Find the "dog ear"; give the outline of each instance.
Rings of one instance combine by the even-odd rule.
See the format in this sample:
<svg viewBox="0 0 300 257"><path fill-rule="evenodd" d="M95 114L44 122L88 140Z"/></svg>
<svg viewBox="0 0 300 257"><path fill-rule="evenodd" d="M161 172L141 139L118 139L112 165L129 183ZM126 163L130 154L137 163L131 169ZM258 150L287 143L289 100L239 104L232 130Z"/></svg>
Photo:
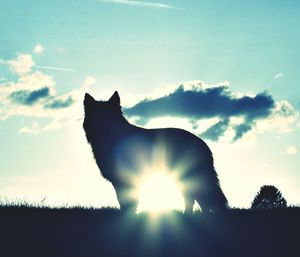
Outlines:
<svg viewBox="0 0 300 257"><path fill-rule="evenodd" d="M114 92L114 93L108 101L110 103L116 106L120 106L120 99L119 95L117 91Z"/></svg>
<svg viewBox="0 0 300 257"><path fill-rule="evenodd" d="M85 101L89 101L90 100L95 101L95 100L89 93L85 93Z"/></svg>
<svg viewBox="0 0 300 257"><path fill-rule="evenodd" d="M85 106L89 105L95 102L95 100L90 94L86 93L85 92L84 105Z"/></svg>

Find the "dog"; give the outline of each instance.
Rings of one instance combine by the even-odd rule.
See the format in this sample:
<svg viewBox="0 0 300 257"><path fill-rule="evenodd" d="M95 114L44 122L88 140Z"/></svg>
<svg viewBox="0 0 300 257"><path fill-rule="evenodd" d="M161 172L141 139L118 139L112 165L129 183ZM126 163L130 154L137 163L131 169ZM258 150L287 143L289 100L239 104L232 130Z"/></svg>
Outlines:
<svg viewBox="0 0 300 257"><path fill-rule="evenodd" d="M224 211L228 209L228 202L220 186L218 177L214 167L214 162L212 153L207 145L203 140L191 133L185 130L177 128L167 128L147 129L130 124L124 116L121 108L119 95L116 91L108 101L96 101L92 96L87 93L85 94L84 103L85 116L83 125L88 143L91 145L92 151L97 164L104 178L111 182L115 190L120 206L121 210L136 210L138 203L138 196L127 193L131 191L135 185L131 182L133 178L138 178L146 167L151 167L155 164L157 156L164 159L170 173L174 172L181 173L176 175L179 179L182 185L181 189L185 204L185 213L193 213L193 207L195 200L200 206L203 213L211 212Z"/></svg>

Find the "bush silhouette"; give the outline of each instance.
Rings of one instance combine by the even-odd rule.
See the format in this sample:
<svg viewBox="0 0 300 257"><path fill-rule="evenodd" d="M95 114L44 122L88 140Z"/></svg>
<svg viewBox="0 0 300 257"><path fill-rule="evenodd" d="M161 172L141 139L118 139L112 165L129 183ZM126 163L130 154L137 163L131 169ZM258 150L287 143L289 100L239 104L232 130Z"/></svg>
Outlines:
<svg viewBox="0 0 300 257"><path fill-rule="evenodd" d="M251 208L254 209L267 209L282 208L286 208L287 206L287 202L280 192L275 186L269 185L265 185L263 186L262 186L252 202Z"/></svg>

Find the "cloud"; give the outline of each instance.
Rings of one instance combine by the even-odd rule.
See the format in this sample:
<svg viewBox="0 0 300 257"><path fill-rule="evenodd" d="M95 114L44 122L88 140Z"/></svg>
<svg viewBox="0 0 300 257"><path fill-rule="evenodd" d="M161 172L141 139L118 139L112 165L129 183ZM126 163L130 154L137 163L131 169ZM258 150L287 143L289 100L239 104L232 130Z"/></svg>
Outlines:
<svg viewBox="0 0 300 257"><path fill-rule="evenodd" d="M92 76L87 76L83 82L83 86L84 86L88 87L94 85L96 83L96 79Z"/></svg>
<svg viewBox="0 0 300 257"><path fill-rule="evenodd" d="M200 135L203 136L205 138L207 138L213 141L218 141L218 139L222 136L223 136L227 129L229 125L229 118L222 120L218 122L210 127L204 132Z"/></svg>
<svg viewBox="0 0 300 257"><path fill-rule="evenodd" d="M0 81L0 122L4 122L7 119L13 116L23 116L30 117L31 124L27 123L23 124L23 127L19 129L19 133L39 133L44 131L55 130L76 124L84 116L82 103L85 92L89 91L89 87L96 83L96 79L92 76L86 76L82 83L78 82L78 86L62 95L57 94L56 89L56 83L53 76L46 74L46 70L53 70L65 72L78 72L77 70L68 68L53 66L41 66L35 65L34 59L31 54L21 53L11 60L6 60L0 59L0 64L9 66L11 71L17 75L13 79ZM37 49L36 53L41 53L43 47L37 45L33 48ZM93 72L81 72L91 74Z"/></svg>
<svg viewBox="0 0 300 257"><path fill-rule="evenodd" d="M259 133L263 131L268 131L275 130L279 133L287 133L292 131L293 129L293 125L297 122L299 115L299 114L289 102L285 100L281 101L277 101L274 107L270 116L264 119L257 120L256 123L256 129Z"/></svg>
<svg viewBox="0 0 300 257"><path fill-rule="evenodd" d="M56 94L55 89L55 82L53 78L53 77L41 72L37 71L29 73L20 75L19 76L16 81L6 81L0 84L0 102L2 102L12 93L18 91L25 90L32 91L40 89L45 87L49 88L49 93L50 95L54 95Z"/></svg>
<svg viewBox="0 0 300 257"><path fill-rule="evenodd" d="M27 54L19 54L16 59L11 60L7 61L12 71L20 75L25 74L30 72L32 68L35 64L33 60L31 55Z"/></svg>
<svg viewBox="0 0 300 257"><path fill-rule="evenodd" d="M39 43L35 45L33 51L35 54L40 54L44 52L45 48Z"/></svg>
<svg viewBox="0 0 300 257"><path fill-rule="evenodd" d="M78 71L76 69L68 68L61 67L51 66L34 66L38 69L51 70L59 71L68 72L74 72Z"/></svg>
<svg viewBox="0 0 300 257"><path fill-rule="evenodd" d="M166 85L146 95L136 95L128 94L123 98L126 106L133 106L122 109L132 123L139 123L145 126L164 126L164 121L173 122L177 126L184 125L186 129L213 141L224 140L236 141L242 138L250 138L249 135L255 135L274 130L279 133L286 133L291 131L299 115L292 105L286 101L275 101L272 96L265 92L254 94L232 91L229 87L229 82L225 81L213 85L207 84L202 81L192 81L177 85ZM51 118L48 124L30 126L26 123L19 133L35 133L47 130L56 129L79 120L83 115L82 105L81 101L85 92L89 91L89 87L96 83L96 79L91 76L87 76L80 86L62 95L58 95L56 91L56 85L53 77L38 69L73 72L77 70L51 66L36 66L31 55L27 54L20 54L13 60L0 60L1 64L8 65L18 77L12 81L0 81L0 120L4 120L11 116L28 116L37 118Z"/></svg>
<svg viewBox="0 0 300 257"><path fill-rule="evenodd" d="M73 100L72 96L68 96L68 98L64 99L55 99L51 100L43 106L47 109L47 108L52 109L59 109L66 108L70 106L74 103L74 98Z"/></svg>
<svg viewBox="0 0 300 257"><path fill-rule="evenodd" d="M252 125L254 124L249 124L245 123L243 124L237 125L233 127L235 132L235 137L234 135L233 141L237 141L238 139L242 138L243 135L252 129Z"/></svg>
<svg viewBox="0 0 300 257"><path fill-rule="evenodd" d="M49 88L45 87L42 88L37 90L32 91L26 90L14 91L16 92L11 93L9 97L11 98L13 102L18 104L25 105L32 105L36 103L41 99L45 99L45 98L49 97Z"/></svg>
<svg viewBox="0 0 300 257"><path fill-rule="evenodd" d="M239 139L245 133L251 129L253 121L262 118L268 117L275 105L273 98L269 95L265 93L260 93L252 97L247 95L239 97L235 97L230 91L227 86L219 86L205 89L196 87L186 90L182 84L174 92L156 99L146 99L138 103L132 107L125 110L125 113L130 116L138 116L144 119L149 119L160 116L170 116L189 117L190 119L197 120L207 118L219 117L221 121L210 128L201 135L216 141L225 132L231 117L239 116L244 117L244 124L235 127L236 134L234 140Z"/></svg>
<svg viewBox="0 0 300 257"><path fill-rule="evenodd" d="M265 93L260 93L253 97L245 96L237 98L232 95L228 88L224 86L209 88L203 90L195 88L190 90L185 90L184 86L180 85L176 90L168 95L155 99L145 99L134 106L126 110L127 115L135 115L149 118L166 115L176 116L180 116L184 117L188 116L195 119L206 118L210 118L216 116L227 118L231 116L245 116L249 119L254 119L268 116L275 103L272 97Z"/></svg>
<svg viewBox="0 0 300 257"><path fill-rule="evenodd" d="M286 153L289 155L293 155L297 153L298 151L297 147L293 146L294 145L289 145L286 149Z"/></svg>
<svg viewBox="0 0 300 257"><path fill-rule="evenodd" d="M274 79L279 79L284 77L286 75L283 73L277 73L274 77Z"/></svg>
<svg viewBox="0 0 300 257"><path fill-rule="evenodd" d="M142 121L146 126L152 120L161 117L179 117L185 119L189 119L192 124L192 128L195 133L211 140L216 141L223 137L230 135L232 141L237 141L246 134L252 132L258 134L273 128L280 124L283 133L296 121L298 114L290 104L286 101L276 102L271 95L265 92L254 94L244 94L240 92L232 92L229 88L228 82L223 82L216 85L208 85L201 81L191 83L189 82L172 89L171 92L157 95L153 98L147 98L138 102L130 108L125 108L124 113L130 118L137 121ZM217 118L217 121L209 126L205 131L199 131L198 121ZM263 123L267 120L271 120L275 123ZM286 126L285 131L284 130L282 123Z"/></svg>
<svg viewBox="0 0 300 257"><path fill-rule="evenodd" d="M0 120L4 120L11 116L18 115L41 117L42 116L49 116L49 113L45 113L43 106L43 102L45 102L51 97L56 96L55 83L53 77L38 71L20 75L16 80L10 81L6 81L0 84Z"/></svg>
<svg viewBox="0 0 300 257"><path fill-rule="evenodd" d="M39 127L39 123L38 122L35 122L32 124L32 128L31 128L27 126L24 127L19 130L19 133L32 133L34 134L38 132L37 128Z"/></svg>
<svg viewBox="0 0 300 257"><path fill-rule="evenodd" d="M140 7L152 8L163 9L173 9L177 7L171 5L157 2L136 1L134 0L98 0L98 2L110 3L115 4L131 6Z"/></svg>
<svg viewBox="0 0 300 257"><path fill-rule="evenodd" d="M17 78L9 81L4 81L0 82L0 119L2 122L12 116L26 116L34 118L32 125L27 124L18 131L21 133L38 133L42 131L57 129L68 125L78 120L82 115L82 106L79 102L83 96L85 91L88 90L88 86L79 86L72 90L67 92L63 95L58 95L56 91L56 84L53 77L39 70L34 64L32 56L28 54L19 54L15 60L3 61L3 64L11 67L11 71L17 74ZM38 123L42 120L47 122ZM89 84L91 84L91 77L90 80Z"/></svg>

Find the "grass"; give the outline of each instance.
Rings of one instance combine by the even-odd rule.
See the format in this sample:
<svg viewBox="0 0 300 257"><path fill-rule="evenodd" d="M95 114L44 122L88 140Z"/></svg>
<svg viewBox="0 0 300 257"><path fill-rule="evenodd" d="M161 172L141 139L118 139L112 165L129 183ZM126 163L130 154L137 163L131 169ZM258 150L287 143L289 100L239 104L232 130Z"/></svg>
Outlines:
<svg viewBox="0 0 300 257"><path fill-rule="evenodd" d="M300 207L273 210L258 211L243 209L234 209L225 214L193 215L185 215L179 212L172 212L159 216L154 217L146 213L137 215L122 212L116 209L100 209L76 207L51 208L39 205L30 207L26 202L19 202L13 205L3 204L0 208L0 256L40 257L81 256L87 257L92 256L128 256L132 257L139 256L147 257L164 256L200 256L280 256L284 257L295 256L300 256L299 240L300 226Z"/></svg>

